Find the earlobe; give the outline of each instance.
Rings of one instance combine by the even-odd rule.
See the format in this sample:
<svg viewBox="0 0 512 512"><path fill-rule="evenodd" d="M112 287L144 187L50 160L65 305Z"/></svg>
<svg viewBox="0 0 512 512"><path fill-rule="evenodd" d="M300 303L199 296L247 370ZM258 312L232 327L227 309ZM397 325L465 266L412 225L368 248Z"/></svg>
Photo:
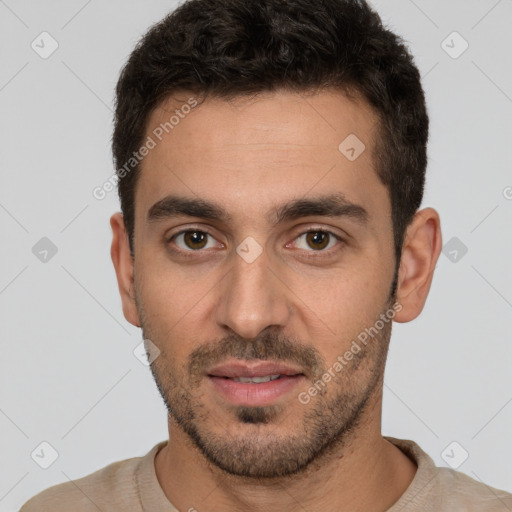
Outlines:
<svg viewBox="0 0 512 512"><path fill-rule="evenodd" d="M401 311L396 314L394 320L398 322L408 322L419 316L424 306L432 283L433 275L442 247L442 239L439 214L432 208L425 208L417 213L407 229L403 246L399 272L396 300L402 305Z"/></svg>
<svg viewBox="0 0 512 512"><path fill-rule="evenodd" d="M110 223L113 234L111 249L111 257L115 270L120 294L122 302L123 313L127 321L137 327L141 327L141 325L135 300L134 273L134 263L131 254L123 217L121 213L117 212L111 216Z"/></svg>

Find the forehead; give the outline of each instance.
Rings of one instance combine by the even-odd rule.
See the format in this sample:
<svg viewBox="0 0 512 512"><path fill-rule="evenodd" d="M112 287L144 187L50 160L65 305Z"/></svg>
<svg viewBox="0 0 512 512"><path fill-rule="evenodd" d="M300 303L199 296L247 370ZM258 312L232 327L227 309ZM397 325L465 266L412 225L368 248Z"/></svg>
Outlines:
<svg viewBox="0 0 512 512"><path fill-rule="evenodd" d="M342 92L325 90L314 95L308 95L284 91L264 93L254 97L239 97L229 100L216 98L208 99L194 107L193 95L183 93L168 99L152 112L147 124L146 135L156 143L143 160L136 192L136 215L141 221L154 203L171 194L206 199L220 204L240 218L261 215L262 209L269 210L292 198L341 193L350 201L364 205L369 212L388 207L388 194L375 173L372 153L377 127L376 116L366 102L348 99Z"/></svg>

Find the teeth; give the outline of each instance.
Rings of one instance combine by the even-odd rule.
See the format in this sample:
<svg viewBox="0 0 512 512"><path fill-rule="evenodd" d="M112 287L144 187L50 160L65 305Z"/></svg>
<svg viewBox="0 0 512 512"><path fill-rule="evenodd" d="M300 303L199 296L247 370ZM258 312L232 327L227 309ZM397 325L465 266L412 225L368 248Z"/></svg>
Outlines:
<svg viewBox="0 0 512 512"><path fill-rule="evenodd" d="M247 383L262 383L271 381L280 378L280 374L275 374L277 375L273 375L258 377L246 377L232 378L232 380L236 382Z"/></svg>

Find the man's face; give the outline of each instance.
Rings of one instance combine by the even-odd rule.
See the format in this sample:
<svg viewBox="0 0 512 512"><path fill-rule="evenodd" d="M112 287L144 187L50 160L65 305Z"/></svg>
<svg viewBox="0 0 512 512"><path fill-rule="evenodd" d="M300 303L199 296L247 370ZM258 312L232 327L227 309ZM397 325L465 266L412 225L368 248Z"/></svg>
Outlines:
<svg viewBox="0 0 512 512"><path fill-rule="evenodd" d="M372 155L377 120L365 104L352 102L339 92L325 91L309 97L289 92L266 93L254 99L208 100L192 109L181 109L191 95L182 94L153 111L146 131L157 143L145 158L136 190L134 279L137 310L144 335L162 351L151 367L172 421L180 425L210 462L236 475L271 477L297 472L371 421L380 423L380 408L369 407L379 395L392 321L375 323L394 304L389 294L395 268L389 193L375 173ZM168 134L157 127L171 118L177 108L182 114ZM240 377L280 375L269 382L238 382ZM363 344L359 335L372 327L374 335ZM342 199L353 205L335 209L330 202ZM360 150L353 134L367 147L354 161ZM272 362L282 367L262 366ZM352 350L353 359L344 356ZM348 143L338 147L349 136Z"/></svg>

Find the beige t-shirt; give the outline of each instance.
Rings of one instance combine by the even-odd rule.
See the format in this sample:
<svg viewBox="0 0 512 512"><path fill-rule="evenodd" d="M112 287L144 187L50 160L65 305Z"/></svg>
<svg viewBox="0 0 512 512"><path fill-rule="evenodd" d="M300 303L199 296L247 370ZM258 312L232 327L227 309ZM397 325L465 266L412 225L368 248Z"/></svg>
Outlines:
<svg viewBox="0 0 512 512"><path fill-rule="evenodd" d="M180 512L168 500L158 482L155 471L154 463L155 455L168 441L162 441L153 447L145 456L133 458L113 463L85 477L53 486L43 491L25 503L20 512L108 512L112 511L135 512ZM402 496L387 512L503 512L512 511L512 494L486 485L469 477L463 473L444 467L436 467L432 459L413 441L384 436L389 441L398 447L417 464L418 468L413 480ZM201 510L201 503L191 505L191 510Z"/></svg>

